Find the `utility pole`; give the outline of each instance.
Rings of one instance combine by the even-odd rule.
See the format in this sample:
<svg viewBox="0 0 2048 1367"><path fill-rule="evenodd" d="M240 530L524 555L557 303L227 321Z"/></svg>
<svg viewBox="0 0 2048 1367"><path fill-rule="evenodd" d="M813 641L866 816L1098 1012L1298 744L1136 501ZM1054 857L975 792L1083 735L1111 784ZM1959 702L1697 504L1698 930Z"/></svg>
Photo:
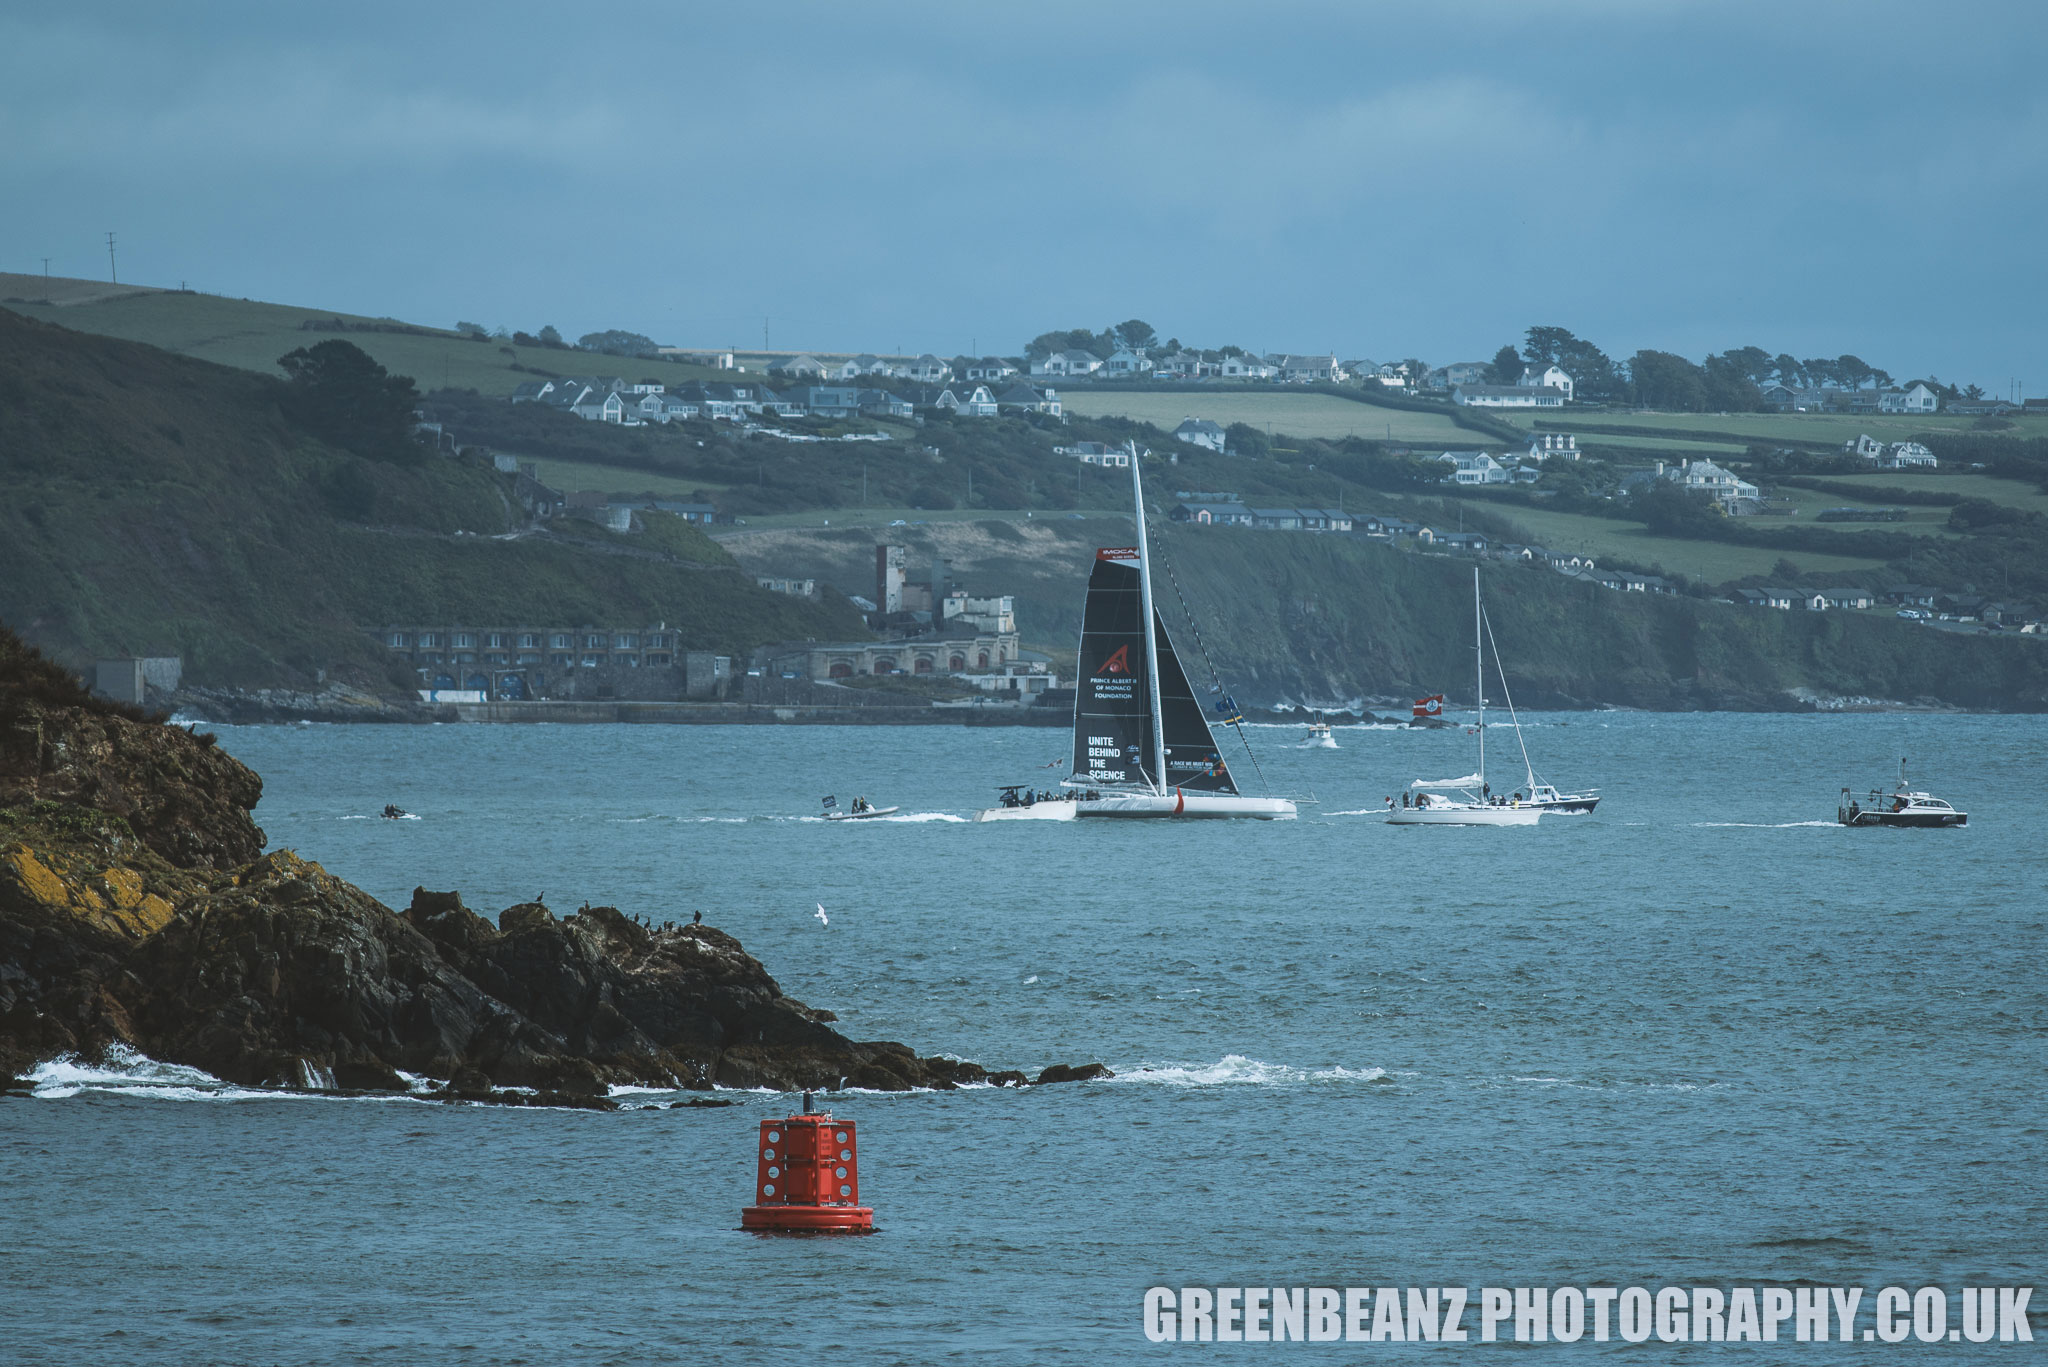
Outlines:
<svg viewBox="0 0 2048 1367"><path fill-rule="evenodd" d="M110 278L113 283L118 283L115 253L115 234L112 230L106 234L108 246L110 263Z"/></svg>
<svg viewBox="0 0 2048 1367"><path fill-rule="evenodd" d="M42 257L43 269L43 273L47 281L50 276L50 271L49 267L51 258L47 257Z"/></svg>
<svg viewBox="0 0 2048 1367"><path fill-rule="evenodd" d="M769 347L769 319L767 315L764 315L763 330L763 349L765 353Z"/></svg>

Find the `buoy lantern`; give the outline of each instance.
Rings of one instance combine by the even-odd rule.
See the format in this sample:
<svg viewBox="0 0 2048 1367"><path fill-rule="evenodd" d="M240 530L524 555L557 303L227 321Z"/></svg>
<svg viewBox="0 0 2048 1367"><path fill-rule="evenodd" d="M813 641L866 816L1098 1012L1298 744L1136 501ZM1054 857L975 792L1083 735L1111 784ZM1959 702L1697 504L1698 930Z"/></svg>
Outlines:
<svg viewBox="0 0 2048 1367"><path fill-rule="evenodd" d="M763 1232L874 1232L873 1209L859 1203L856 1126L851 1120L837 1120L828 1112L813 1112L806 1094L804 1112L781 1119L760 1122L754 1203L742 1210L742 1229Z"/></svg>

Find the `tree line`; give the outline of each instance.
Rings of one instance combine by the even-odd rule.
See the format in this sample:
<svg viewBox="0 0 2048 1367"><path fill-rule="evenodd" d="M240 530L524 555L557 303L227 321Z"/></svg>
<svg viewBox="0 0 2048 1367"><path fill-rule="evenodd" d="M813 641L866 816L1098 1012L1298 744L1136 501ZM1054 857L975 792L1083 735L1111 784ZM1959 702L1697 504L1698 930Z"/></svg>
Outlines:
<svg viewBox="0 0 2048 1367"><path fill-rule="evenodd" d="M1533 326L1526 331L1521 347L1503 346L1488 364L1488 380L1498 384L1513 383L1527 365L1540 368L1555 364L1573 378L1576 399L1678 411L1752 412L1762 408L1761 388L1773 382L1791 387L1890 388L1896 384L1893 375L1853 354L1803 359L1751 345L1709 355L1697 364L1672 352L1644 349L1617 363L1593 343L1560 326ZM1907 383L1924 383L1943 399L1976 399L1984 392L1974 384L1960 389L1931 375Z"/></svg>

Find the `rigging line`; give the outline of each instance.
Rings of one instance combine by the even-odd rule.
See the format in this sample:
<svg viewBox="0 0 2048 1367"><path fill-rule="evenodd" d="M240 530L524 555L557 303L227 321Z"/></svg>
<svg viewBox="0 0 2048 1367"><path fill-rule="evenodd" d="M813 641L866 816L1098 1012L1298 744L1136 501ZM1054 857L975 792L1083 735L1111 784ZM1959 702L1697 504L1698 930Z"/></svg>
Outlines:
<svg viewBox="0 0 2048 1367"><path fill-rule="evenodd" d="M1185 621L1208 670L1211 682L1219 694L1223 691L1222 682L1195 617L1188 605L1178 580L1171 555L1165 552L1162 538L1160 559L1183 613ZM1270 795L1270 784L1244 731L1241 714L1229 723L1239 739L1254 768L1263 790Z"/></svg>
<svg viewBox="0 0 2048 1367"><path fill-rule="evenodd" d="M1504 670L1501 664L1497 646L1491 626L1490 614L1482 609L1482 621L1484 625L1488 644L1492 650L1496 666L1496 671L1500 678L1504 697L1509 710L1532 790L1538 780L1527 752L1526 744L1512 700Z"/></svg>

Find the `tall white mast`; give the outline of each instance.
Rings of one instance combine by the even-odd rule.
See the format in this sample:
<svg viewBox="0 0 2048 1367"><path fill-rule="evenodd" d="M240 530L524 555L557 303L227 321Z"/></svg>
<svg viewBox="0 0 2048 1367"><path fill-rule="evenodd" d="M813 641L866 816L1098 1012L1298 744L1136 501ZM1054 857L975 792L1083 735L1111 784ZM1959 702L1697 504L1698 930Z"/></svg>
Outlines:
<svg viewBox="0 0 2048 1367"><path fill-rule="evenodd" d="M1475 681L1478 712L1479 754L1478 772L1483 790L1485 785L1485 733L1483 667L1483 628L1480 603L1479 570L1475 565L1474 574L1475 645Z"/></svg>
<svg viewBox="0 0 2048 1367"><path fill-rule="evenodd" d="M1140 566L1145 671L1147 680L1158 773L1153 779L1154 792L1164 795L1167 787L1167 761L1163 730L1163 713L1157 665L1157 646L1146 522L1137 448L1134 439L1127 444L1133 476L1134 505Z"/></svg>

